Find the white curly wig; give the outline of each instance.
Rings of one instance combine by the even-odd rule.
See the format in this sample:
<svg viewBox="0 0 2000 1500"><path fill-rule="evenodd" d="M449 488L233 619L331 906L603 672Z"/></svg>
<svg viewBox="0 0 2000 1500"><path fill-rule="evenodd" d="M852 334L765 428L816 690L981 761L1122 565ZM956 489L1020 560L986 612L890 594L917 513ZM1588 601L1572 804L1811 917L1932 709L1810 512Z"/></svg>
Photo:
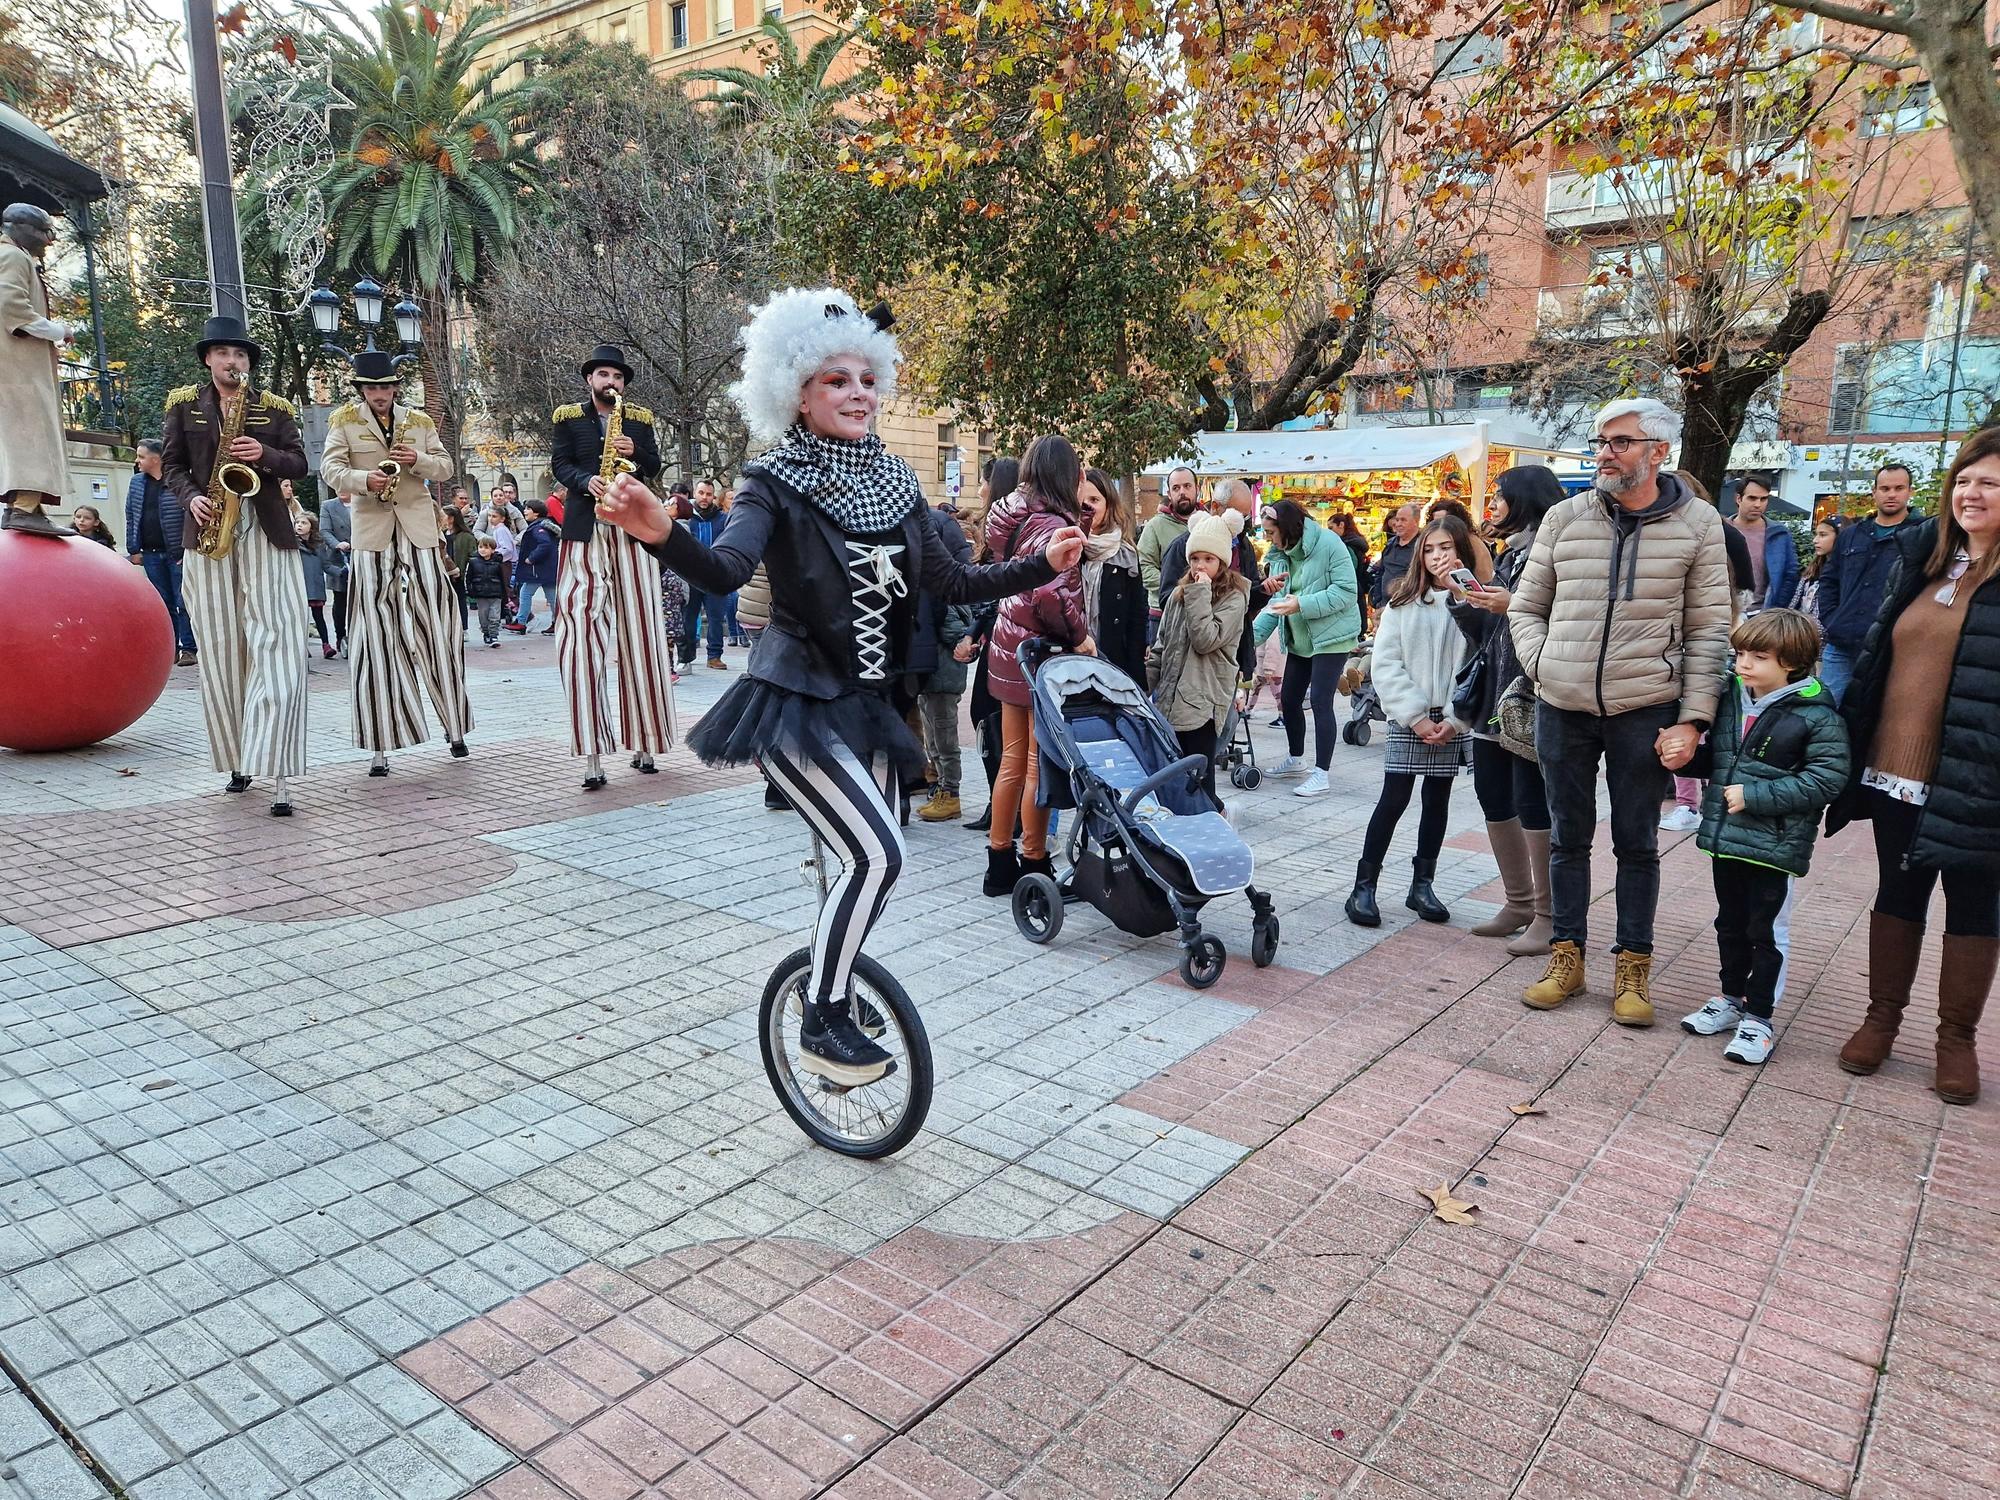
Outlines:
<svg viewBox="0 0 2000 1500"><path fill-rule="evenodd" d="M779 291L755 311L740 337L744 353L741 378L728 390L755 442L774 445L798 418L803 387L817 369L832 356L848 354L863 358L876 375L878 395L884 403L894 398L900 354L884 308L865 314L848 294L834 288L794 289Z"/></svg>

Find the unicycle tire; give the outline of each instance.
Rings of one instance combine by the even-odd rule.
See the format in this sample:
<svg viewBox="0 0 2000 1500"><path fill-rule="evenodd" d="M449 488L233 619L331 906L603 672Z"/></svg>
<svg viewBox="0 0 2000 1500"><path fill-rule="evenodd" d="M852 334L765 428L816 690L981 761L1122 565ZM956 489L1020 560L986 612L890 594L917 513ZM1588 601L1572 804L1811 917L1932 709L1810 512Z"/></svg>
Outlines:
<svg viewBox="0 0 2000 1500"><path fill-rule="evenodd" d="M870 956L858 957L853 972L853 996L871 1006L888 1024L875 1040L893 1056L894 1069L873 1083L844 1089L804 1069L797 1040L811 972L811 950L801 947L782 960L770 974L759 1008L758 1041L767 1076L783 1108L808 1137L824 1148L853 1157L871 1159L891 1155L910 1143L920 1131L930 1107L934 1083L934 1063L922 1019L900 983Z"/></svg>

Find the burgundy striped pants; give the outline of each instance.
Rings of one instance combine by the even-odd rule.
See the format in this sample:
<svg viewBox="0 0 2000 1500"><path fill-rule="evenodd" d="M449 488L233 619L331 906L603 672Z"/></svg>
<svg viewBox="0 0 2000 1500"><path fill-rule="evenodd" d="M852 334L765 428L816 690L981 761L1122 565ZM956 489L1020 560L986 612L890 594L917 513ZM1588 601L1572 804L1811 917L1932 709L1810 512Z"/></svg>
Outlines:
<svg viewBox="0 0 2000 1500"><path fill-rule="evenodd" d="M599 524L589 542L562 542L556 610L558 665L570 711L573 755L602 755L619 746L628 751L660 754L674 743L677 729L669 680L669 658L661 611L660 563L617 527ZM606 676L614 664L614 637L620 735L614 743Z"/></svg>

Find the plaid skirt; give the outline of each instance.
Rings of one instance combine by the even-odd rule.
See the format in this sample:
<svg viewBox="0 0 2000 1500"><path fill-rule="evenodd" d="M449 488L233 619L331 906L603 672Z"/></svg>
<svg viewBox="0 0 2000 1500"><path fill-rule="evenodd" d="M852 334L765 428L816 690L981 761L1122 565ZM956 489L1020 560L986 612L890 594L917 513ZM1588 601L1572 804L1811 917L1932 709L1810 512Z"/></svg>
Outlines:
<svg viewBox="0 0 2000 1500"><path fill-rule="evenodd" d="M1385 772L1426 776L1455 776L1469 769L1471 762L1471 738L1463 732L1442 745L1428 744L1405 726L1392 723L1388 729L1384 766Z"/></svg>

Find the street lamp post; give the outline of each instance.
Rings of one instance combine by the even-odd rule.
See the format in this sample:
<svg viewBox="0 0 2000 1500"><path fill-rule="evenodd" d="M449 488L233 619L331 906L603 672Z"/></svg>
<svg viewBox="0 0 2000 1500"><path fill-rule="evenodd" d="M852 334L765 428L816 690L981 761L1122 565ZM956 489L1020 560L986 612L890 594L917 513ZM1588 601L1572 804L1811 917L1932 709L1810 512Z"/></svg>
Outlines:
<svg viewBox="0 0 2000 1500"><path fill-rule="evenodd" d="M213 0L186 0L196 145L213 310L217 316L233 317L247 326L248 318L230 147L230 128L223 87L218 28Z"/></svg>
<svg viewBox="0 0 2000 1500"><path fill-rule="evenodd" d="M341 298L328 287L317 288L308 299L308 306L315 329L322 339L321 354L348 360L351 353L333 340L341 320ZM390 357L395 369L420 362L418 353L410 352L420 344L422 335L421 311L407 296L389 310L401 349ZM382 323L386 292L372 277L365 277L352 288L356 317L366 335L366 353L385 353L377 348L375 329Z"/></svg>

